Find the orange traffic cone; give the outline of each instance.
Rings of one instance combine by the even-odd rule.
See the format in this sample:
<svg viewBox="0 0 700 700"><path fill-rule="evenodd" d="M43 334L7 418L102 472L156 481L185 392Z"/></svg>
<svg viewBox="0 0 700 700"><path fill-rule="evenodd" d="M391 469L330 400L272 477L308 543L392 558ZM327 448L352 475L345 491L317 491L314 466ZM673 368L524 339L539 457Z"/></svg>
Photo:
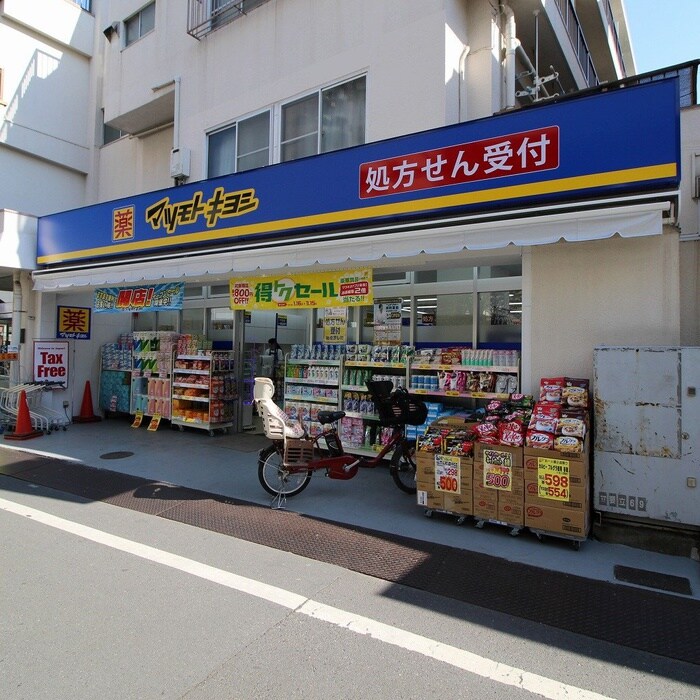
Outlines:
<svg viewBox="0 0 700 700"><path fill-rule="evenodd" d="M4 438L8 440L24 440L36 437L41 436L42 432L32 428L29 410L25 391L21 390L19 396L19 400L17 420L14 432L6 433Z"/></svg>
<svg viewBox="0 0 700 700"><path fill-rule="evenodd" d="M89 379L85 385L84 393L81 407L80 416L73 416L73 422L79 423L83 423L100 421L102 418L94 414Z"/></svg>

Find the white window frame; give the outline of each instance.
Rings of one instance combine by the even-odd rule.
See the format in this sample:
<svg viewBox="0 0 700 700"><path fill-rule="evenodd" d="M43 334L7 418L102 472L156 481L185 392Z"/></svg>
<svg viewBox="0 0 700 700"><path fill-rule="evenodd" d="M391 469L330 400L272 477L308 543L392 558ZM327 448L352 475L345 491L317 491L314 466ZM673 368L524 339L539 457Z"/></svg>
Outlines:
<svg viewBox="0 0 700 700"><path fill-rule="evenodd" d="M315 155L321 154L322 122L323 94L324 92L363 78L365 79L365 101L367 96L367 72L362 72L303 93L297 95L280 103L275 106L275 122L276 126L275 137L275 163L284 162L281 160L282 142L282 122L283 108L287 106L305 99L315 94L318 96L317 120L317 138L316 151ZM366 142L367 120L367 111L365 108L365 144Z"/></svg>
<svg viewBox="0 0 700 700"><path fill-rule="evenodd" d="M209 136L235 126L236 130L236 146L235 163L237 168L238 160L238 127L240 123L264 113L269 113L270 123L269 148L269 155L268 164L277 164L281 162L281 149L282 115L283 107L316 94L318 98L317 124L318 124L316 155L321 154L321 128L323 97L323 92L357 80L363 78L365 79L365 106L367 94L366 88L368 76L366 72L361 72L315 89L297 95L274 104L258 111L246 114L234 120L220 124L207 130L204 135L206 159L203 168L203 177L208 178L210 153L209 148ZM365 108L365 138L367 125L367 112Z"/></svg>
<svg viewBox="0 0 700 700"><path fill-rule="evenodd" d="M155 30L156 23L156 19L155 15L156 11L156 0L152 0L144 5L136 12L132 14L122 22L123 32L123 49L135 43L148 34ZM143 14L149 7L153 6L154 18L152 28L144 32L142 29ZM128 42L128 33L127 26L129 22L138 17L139 23L139 27L138 36L132 40Z"/></svg>
<svg viewBox="0 0 700 700"><path fill-rule="evenodd" d="M267 113L269 115L268 134L268 165L274 163L274 113L272 108L268 107L249 114L211 129L206 132L205 137L205 143L206 161L204 173L205 178L209 177L209 163L210 159L209 138L216 134L235 127L236 131L234 163L235 167L233 173L238 172L238 163L239 159L238 142L240 131L239 126L241 123Z"/></svg>

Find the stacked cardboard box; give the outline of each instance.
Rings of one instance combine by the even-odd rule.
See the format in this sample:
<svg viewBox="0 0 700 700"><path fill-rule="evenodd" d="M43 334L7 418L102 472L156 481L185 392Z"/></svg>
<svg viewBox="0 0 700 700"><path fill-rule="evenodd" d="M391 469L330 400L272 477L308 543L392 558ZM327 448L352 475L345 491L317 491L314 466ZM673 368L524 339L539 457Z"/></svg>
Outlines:
<svg viewBox="0 0 700 700"><path fill-rule="evenodd" d="M418 438L416 455L417 503L429 509L443 511L460 515L471 515L473 511L472 475L473 469L472 443L465 437L467 428L463 419L452 420L447 418L432 423L424 436Z"/></svg>
<svg viewBox="0 0 700 700"><path fill-rule="evenodd" d="M477 443L475 448L473 477L474 509L474 516L484 520L495 521L514 526L524 526L524 506L525 478L523 464L523 447Z"/></svg>
<svg viewBox="0 0 700 700"><path fill-rule="evenodd" d="M590 528L590 457L589 438L584 441L582 454L572 455L555 450L525 447L524 451L525 477L525 525L533 529L550 533L584 539L588 536Z"/></svg>

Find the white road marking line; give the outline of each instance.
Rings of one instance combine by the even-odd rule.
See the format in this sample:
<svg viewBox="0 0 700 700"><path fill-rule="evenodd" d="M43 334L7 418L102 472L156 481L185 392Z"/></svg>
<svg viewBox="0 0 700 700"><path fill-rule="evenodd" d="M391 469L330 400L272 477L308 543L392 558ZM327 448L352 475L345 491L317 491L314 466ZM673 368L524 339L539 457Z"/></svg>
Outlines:
<svg viewBox="0 0 700 700"><path fill-rule="evenodd" d="M372 619L323 604L293 592L252 579L234 574L200 562L117 536L39 510L0 498L0 509L94 542L198 577L281 606L295 612L383 642L445 663L468 672L502 684L517 687L550 700L614 700L607 696L573 686L483 657L453 646Z"/></svg>

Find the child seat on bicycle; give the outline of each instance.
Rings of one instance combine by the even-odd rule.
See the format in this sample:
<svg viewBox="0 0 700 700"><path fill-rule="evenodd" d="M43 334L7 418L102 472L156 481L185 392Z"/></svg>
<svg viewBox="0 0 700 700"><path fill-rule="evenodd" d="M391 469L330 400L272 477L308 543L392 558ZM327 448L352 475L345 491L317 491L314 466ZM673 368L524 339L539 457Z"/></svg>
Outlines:
<svg viewBox="0 0 700 700"><path fill-rule="evenodd" d="M274 382L268 377L256 377L254 383L254 399L258 412L262 419L264 431L267 438L274 441L289 438L305 438L305 429L301 423L291 421L281 408L273 401L274 391Z"/></svg>

